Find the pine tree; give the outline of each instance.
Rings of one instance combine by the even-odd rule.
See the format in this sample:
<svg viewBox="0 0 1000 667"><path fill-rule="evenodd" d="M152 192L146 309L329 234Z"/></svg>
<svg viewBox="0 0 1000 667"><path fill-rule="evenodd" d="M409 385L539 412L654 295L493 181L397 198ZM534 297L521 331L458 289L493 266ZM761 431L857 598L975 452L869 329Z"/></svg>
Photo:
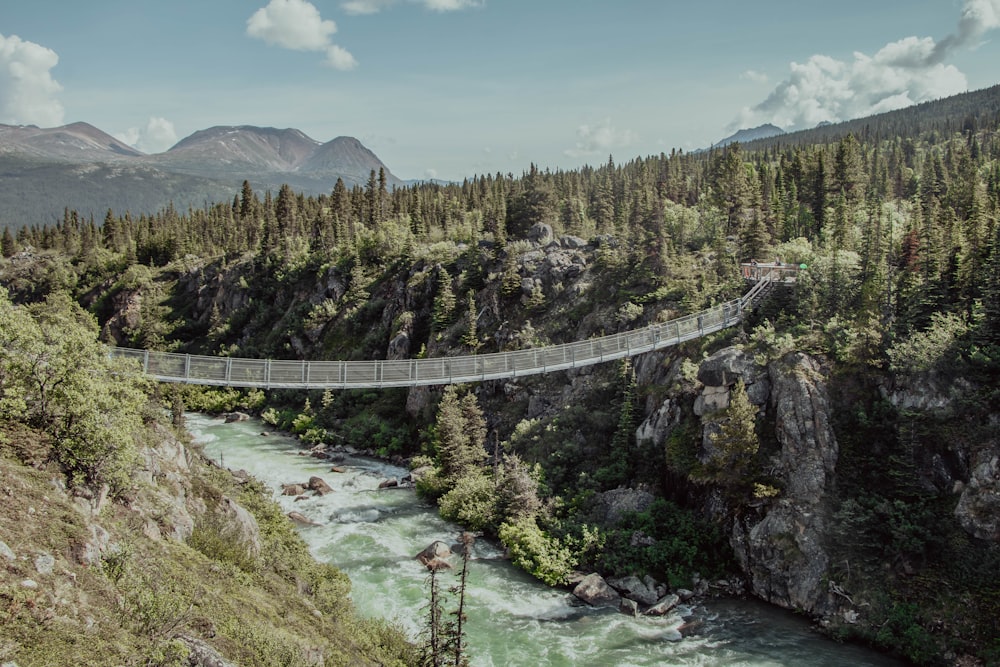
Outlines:
<svg viewBox="0 0 1000 667"><path fill-rule="evenodd" d="M451 275L443 268L441 268L438 275L438 288L433 307L433 325L434 331L439 332L443 331L451 324L456 304L456 300L451 283Z"/></svg>
<svg viewBox="0 0 1000 667"><path fill-rule="evenodd" d="M2 237L0 237L0 255L6 258L12 257L18 250L17 242L15 240L8 227L4 227Z"/></svg>
<svg viewBox="0 0 1000 667"><path fill-rule="evenodd" d="M456 386L450 384L444 391L435 424L437 458L442 479L452 488L458 480L476 472L486 457L485 443L486 431L485 419L475 397L472 393L460 396Z"/></svg>
<svg viewBox="0 0 1000 667"><path fill-rule="evenodd" d="M477 324L478 316L474 290L469 290L467 297L467 302L466 329L461 339L461 343L469 347L474 351L480 346L480 342L478 338Z"/></svg>
<svg viewBox="0 0 1000 667"><path fill-rule="evenodd" d="M751 482L752 465L759 448L759 439L756 432L756 422L757 408L750 401L741 378L730 391L730 402L724 413L723 419L717 432L710 434L709 438L717 450L707 467L713 474L714 480L726 486L739 487L748 486Z"/></svg>

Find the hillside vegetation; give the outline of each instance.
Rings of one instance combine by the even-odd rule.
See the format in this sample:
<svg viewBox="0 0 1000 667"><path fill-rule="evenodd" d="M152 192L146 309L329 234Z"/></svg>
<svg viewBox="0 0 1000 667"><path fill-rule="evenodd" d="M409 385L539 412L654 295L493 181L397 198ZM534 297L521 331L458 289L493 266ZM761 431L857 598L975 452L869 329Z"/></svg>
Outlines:
<svg viewBox="0 0 1000 667"><path fill-rule="evenodd" d="M365 187L337 182L327 196L255 192L248 182L236 199L191 211L107 216L99 227L69 210L57 225L25 227L4 239L3 281L18 302L66 292L97 315L104 339L120 345L236 356L321 359L405 358L501 351L576 340L662 321L735 297L745 290L738 263L753 259L806 265L794 287L777 291L744 326L623 364L443 391L268 392L266 418L314 444L348 444L380 455L405 457L424 472L418 488L440 501L442 513L503 540L515 561L548 583L566 583L576 570L652 576L674 588L739 572L745 591L820 619L832 634L860 639L923 664L996 662L1000 655L993 624L1000 595L997 509L1000 405L1000 111L953 116L942 106L930 121L925 112L868 119L877 132L825 135L814 144L785 137L758 151L735 144L699 155L675 152L567 172L531 168L521 176L490 174L453 185L429 184L391 190L373 171ZM231 390L187 390L186 402L201 409L221 409L245 398Z"/></svg>
<svg viewBox="0 0 1000 667"><path fill-rule="evenodd" d="M333 567L315 562L264 486L248 477L215 468L165 422L161 400L134 366L109 360L98 342L93 318L59 292L32 306L15 307L0 288L0 492L3 496L0 518L0 661L21 665L185 665L189 664L302 665L414 664L413 649L398 632L381 623L357 619L349 602L350 581Z"/></svg>

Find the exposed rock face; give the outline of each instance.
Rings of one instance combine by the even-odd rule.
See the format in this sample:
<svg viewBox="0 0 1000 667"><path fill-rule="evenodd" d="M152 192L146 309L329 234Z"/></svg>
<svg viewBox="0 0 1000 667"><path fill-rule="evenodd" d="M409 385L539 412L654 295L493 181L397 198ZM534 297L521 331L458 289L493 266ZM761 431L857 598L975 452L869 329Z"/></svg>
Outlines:
<svg viewBox="0 0 1000 667"><path fill-rule="evenodd" d="M766 368L756 363L753 356L738 347L729 347L721 350L704 360L699 367L697 378L704 387L694 404L694 414L701 416L723 409L729 405L729 390L742 378L750 402L762 408L766 406L771 387L768 373Z"/></svg>
<svg viewBox="0 0 1000 667"><path fill-rule="evenodd" d="M682 412L678 401L672 398L667 398L649 417L642 422L636 430L635 436L637 442L648 440L659 443L665 442L672 430L680 423Z"/></svg>
<svg viewBox="0 0 1000 667"><path fill-rule="evenodd" d="M654 502L655 498L651 493L642 490L630 489L616 489L595 495L594 513L597 520L606 525L612 525L618 523L627 512L640 512L645 510Z"/></svg>
<svg viewBox="0 0 1000 667"><path fill-rule="evenodd" d="M776 416L776 435L782 449L772 464L784 487L783 497L764 511L762 517L744 519L735 523L730 540L755 595L778 605L815 614L832 612L832 603L825 582L830 561L823 544L826 528L826 493L833 476L839 449L829 419L830 408L825 385L818 362L803 353L791 353L768 367L773 387L771 404Z"/></svg>
<svg viewBox="0 0 1000 667"><path fill-rule="evenodd" d="M187 646L188 650L187 664L193 667L235 667L234 663L227 661L219 652L202 640L187 635L179 634L174 637L183 643Z"/></svg>
<svg viewBox="0 0 1000 667"><path fill-rule="evenodd" d="M546 245L552 242L553 238L553 231L551 226L545 223L540 222L533 225L529 230L527 235L528 239L540 245Z"/></svg>
<svg viewBox="0 0 1000 667"><path fill-rule="evenodd" d="M114 314L108 319L103 328L101 334L102 339L116 345L127 345L130 338L129 332L137 329L142 321L141 311L144 298L140 290L135 289L131 290L123 290L113 295L109 301Z"/></svg>
<svg viewBox="0 0 1000 667"><path fill-rule="evenodd" d="M969 392L971 385L967 380L960 378L942 378L932 372L925 372L910 376L896 376L894 386L883 386L880 390L881 394L891 402L897 409L939 412L945 412L951 409L954 397Z"/></svg>
<svg viewBox="0 0 1000 667"><path fill-rule="evenodd" d="M598 574L592 573L582 579L573 590L573 595L592 606L600 607L607 606L619 608L621 604L621 595L613 588Z"/></svg>
<svg viewBox="0 0 1000 667"><path fill-rule="evenodd" d="M251 559L257 559L261 556L262 544L259 526L255 518L247 510L231 499L224 496L216 509L217 515L222 519L221 534L231 537L234 542L242 546Z"/></svg>
<svg viewBox="0 0 1000 667"><path fill-rule="evenodd" d="M774 389L771 402L776 413L776 435L782 447L779 463L787 497L805 500L819 500L832 481L838 455L838 445L830 423L830 404L824 379L817 361L803 353L791 353L769 367L770 374Z"/></svg>
<svg viewBox="0 0 1000 667"><path fill-rule="evenodd" d="M651 589L647 583L635 576L627 576L607 580L608 584L615 588L622 596L646 606L654 605L658 599L655 588L655 581Z"/></svg>
<svg viewBox="0 0 1000 667"><path fill-rule="evenodd" d="M968 484L964 486L958 503L954 512L957 519L965 530L976 538L995 541L1000 541L1000 458L992 452L986 452L981 457L981 462L974 468Z"/></svg>

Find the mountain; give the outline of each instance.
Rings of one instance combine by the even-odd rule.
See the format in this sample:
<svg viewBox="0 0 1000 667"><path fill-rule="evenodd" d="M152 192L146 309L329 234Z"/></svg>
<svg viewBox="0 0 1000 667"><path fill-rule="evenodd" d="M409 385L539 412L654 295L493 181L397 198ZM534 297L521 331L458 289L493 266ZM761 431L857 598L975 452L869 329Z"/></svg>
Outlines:
<svg viewBox="0 0 1000 667"><path fill-rule="evenodd" d="M784 130L772 124L765 124L755 128L745 129L741 129L734 134L721 140L713 145L713 148L720 148L735 142L743 143L772 137L785 134Z"/></svg>
<svg viewBox="0 0 1000 667"><path fill-rule="evenodd" d="M218 126L195 132L163 153L148 155L136 150L88 123L79 122L56 128L0 125L0 226L18 227L26 224L51 223L61 218L66 207L101 220L109 208L116 212L153 213L172 203L179 210L232 199L246 179L257 191L277 190L286 182L296 190L313 195L330 192L339 177L350 187L367 183L371 171L384 170L390 188L404 185L373 152L355 138L342 136L322 144L298 130L250 126Z"/></svg>
<svg viewBox="0 0 1000 667"><path fill-rule="evenodd" d="M36 157L77 162L87 162L125 158L142 158L144 154L87 123L79 122L60 127L45 129L34 126L14 126L0 124L0 153L22 153Z"/></svg>
<svg viewBox="0 0 1000 667"><path fill-rule="evenodd" d="M199 131L182 140L165 152L151 157L156 164L165 168L169 166L178 171L202 173L238 172L242 174L295 171L321 144L295 129L281 129L246 126L218 126Z"/></svg>

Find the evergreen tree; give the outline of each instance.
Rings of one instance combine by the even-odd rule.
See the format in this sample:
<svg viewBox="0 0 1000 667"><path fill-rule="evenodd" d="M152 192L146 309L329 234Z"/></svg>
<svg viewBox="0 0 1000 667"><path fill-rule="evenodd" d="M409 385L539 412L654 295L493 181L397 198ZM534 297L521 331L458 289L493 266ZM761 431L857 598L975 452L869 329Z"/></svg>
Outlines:
<svg viewBox="0 0 1000 667"><path fill-rule="evenodd" d="M451 276L444 268L440 268L438 275L438 287L433 306L433 327L436 332L440 332L444 330L451 324L456 304L456 298L453 291L451 283Z"/></svg>
<svg viewBox="0 0 1000 667"><path fill-rule="evenodd" d="M467 308L465 332L461 339L461 343L475 351L481 344L478 338L478 315L474 290L469 290L467 296Z"/></svg>
<svg viewBox="0 0 1000 667"><path fill-rule="evenodd" d="M486 426L484 417L474 394L459 395L459 389L454 385L449 385L444 391L435 422L435 446L441 478L449 487L453 487L460 480L476 473L486 458L485 442L486 436Z"/></svg>
<svg viewBox="0 0 1000 667"><path fill-rule="evenodd" d="M741 378L730 391L730 401L717 432L712 433L709 437L716 450L706 467L716 482L732 487L748 487L752 482L752 466L759 447L759 440L756 430L756 422L757 408L750 401Z"/></svg>
<svg viewBox="0 0 1000 667"><path fill-rule="evenodd" d="M17 252L18 248L17 242L8 227L4 227L2 235L0 238L0 253L3 257L8 258L12 256Z"/></svg>

